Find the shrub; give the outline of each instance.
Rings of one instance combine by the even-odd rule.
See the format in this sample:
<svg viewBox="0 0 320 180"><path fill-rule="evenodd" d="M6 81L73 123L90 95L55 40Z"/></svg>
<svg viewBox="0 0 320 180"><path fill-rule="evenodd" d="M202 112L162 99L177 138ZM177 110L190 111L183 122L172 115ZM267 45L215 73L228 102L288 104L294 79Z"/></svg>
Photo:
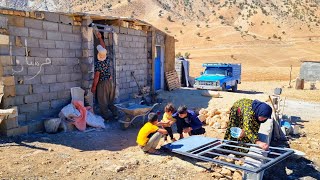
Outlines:
<svg viewBox="0 0 320 180"><path fill-rule="evenodd" d="M177 58L182 56L181 52L179 52L174 56Z"/></svg>
<svg viewBox="0 0 320 180"><path fill-rule="evenodd" d="M273 38L277 38L277 37L274 33Z"/></svg>
<svg viewBox="0 0 320 180"><path fill-rule="evenodd" d="M210 40L210 37L208 36L207 35L206 40Z"/></svg>
<svg viewBox="0 0 320 180"><path fill-rule="evenodd" d="M185 58L188 59L189 59L189 58L191 54L188 52L185 53Z"/></svg>
<svg viewBox="0 0 320 180"><path fill-rule="evenodd" d="M168 31L168 27L165 27L165 30Z"/></svg>
<svg viewBox="0 0 320 180"><path fill-rule="evenodd" d="M195 25L199 28L200 26L200 24Z"/></svg>
<svg viewBox="0 0 320 180"><path fill-rule="evenodd" d="M219 19L223 19L224 18L221 14L219 17Z"/></svg>
<svg viewBox="0 0 320 180"><path fill-rule="evenodd" d="M201 35L199 31L197 34L199 37Z"/></svg>
<svg viewBox="0 0 320 180"><path fill-rule="evenodd" d="M181 30L180 29L180 33L183 34L183 31Z"/></svg>

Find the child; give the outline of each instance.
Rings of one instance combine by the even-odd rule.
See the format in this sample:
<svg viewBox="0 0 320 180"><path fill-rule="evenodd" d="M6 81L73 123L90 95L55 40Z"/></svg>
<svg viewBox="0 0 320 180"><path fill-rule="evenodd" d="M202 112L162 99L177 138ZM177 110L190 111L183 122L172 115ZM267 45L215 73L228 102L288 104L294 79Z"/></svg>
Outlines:
<svg viewBox="0 0 320 180"><path fill-rule="evenodd" d="M158 119L158 115L154 113L150 113L148 116L148 121L140 130L137 137L137 143L140 147L145 153L155 154L156 155L161 154L154 148L156 148L162 136L162 135L167 134L167 131L156 126L158 126L164 124L160 122L159 124Z"/></svg>
<svg viewBox="0 0 320 180"><path fill-rule="evenodd" d="M173 114L175 110L173 104L170 103L166 105L164 110L165 112L163 116L163 118L161 122L165 123L164 124L163 126L166 131L167 129L168 134L164 136L164 141L167 141L167 136L169 135L171 139L173 142L177 140L173 137L172 127L171 129L172 124L174 124L176 120L176 119L173 118L172 115Z"/></svg>

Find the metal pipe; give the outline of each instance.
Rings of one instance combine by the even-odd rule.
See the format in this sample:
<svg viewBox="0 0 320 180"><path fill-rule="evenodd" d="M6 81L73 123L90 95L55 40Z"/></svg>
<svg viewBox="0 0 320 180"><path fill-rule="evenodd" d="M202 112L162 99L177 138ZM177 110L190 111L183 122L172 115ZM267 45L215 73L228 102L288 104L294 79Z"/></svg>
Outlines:
<svg viewBox="0 0 320 180"><path fill-rule="evenodd" d="M229 150L218 148L215 149L217 150L233 154L234 154L250 157L256 159L260 159L267 160L271 161L273 159L271 158L265 157L261 156L261 157L253 155L247 153L243 153L236 151Z"/></svg>

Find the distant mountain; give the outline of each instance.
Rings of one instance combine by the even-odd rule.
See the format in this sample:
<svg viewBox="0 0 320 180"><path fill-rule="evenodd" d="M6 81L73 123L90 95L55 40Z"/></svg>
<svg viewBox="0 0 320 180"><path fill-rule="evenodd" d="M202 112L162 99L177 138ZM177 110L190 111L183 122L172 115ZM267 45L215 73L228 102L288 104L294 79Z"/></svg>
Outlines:
<svg viewBox="0 0 320 180"><path fill-rule="evenodd" d="M304 37L311 38L315 37L318 38L320 34L319 30L320 26L320 1L314 0L224 0L220 1L214 0L74 0L70 1L62 0L0 0L0 5L20 9L28 9L71 12L84 12L107 15L134 17L145 20L159 28L176 37L180 41L176 44L181 47L190 45L207 46L221 42L237 43L260 40L261 41L284 41Z"/></svg>

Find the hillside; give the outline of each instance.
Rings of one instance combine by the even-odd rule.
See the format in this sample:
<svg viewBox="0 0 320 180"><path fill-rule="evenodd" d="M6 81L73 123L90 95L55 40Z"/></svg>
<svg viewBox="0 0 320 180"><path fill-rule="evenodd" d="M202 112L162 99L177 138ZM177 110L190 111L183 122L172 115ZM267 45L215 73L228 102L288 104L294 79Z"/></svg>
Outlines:
<svg viewBox="0 0 320 180"><path fill-rule="evenodd" d="M146 21L173 36L179 41L176 44L176 53L180 52L183 54L187 52L191 53L192 76L197 76L201 70L201 64L204 62L231 62L242 63L246 70L244 74L244 79L251 80L271 80L273 79L284 80L288 79L289 68L292 64L294 68L294 77L298 75L300 63L301 59L319 59L320 31L320 16L319 1L307 0L260 0L256 1L250 0L233 0L229 1L225 0L220 1L214 0L104 0L75 0L70 3L64 0L48 0L44 1L36 0L0 0L0 5L5 5L16 8L71 12L86 12L106 15L135 17Z"/></svg>

